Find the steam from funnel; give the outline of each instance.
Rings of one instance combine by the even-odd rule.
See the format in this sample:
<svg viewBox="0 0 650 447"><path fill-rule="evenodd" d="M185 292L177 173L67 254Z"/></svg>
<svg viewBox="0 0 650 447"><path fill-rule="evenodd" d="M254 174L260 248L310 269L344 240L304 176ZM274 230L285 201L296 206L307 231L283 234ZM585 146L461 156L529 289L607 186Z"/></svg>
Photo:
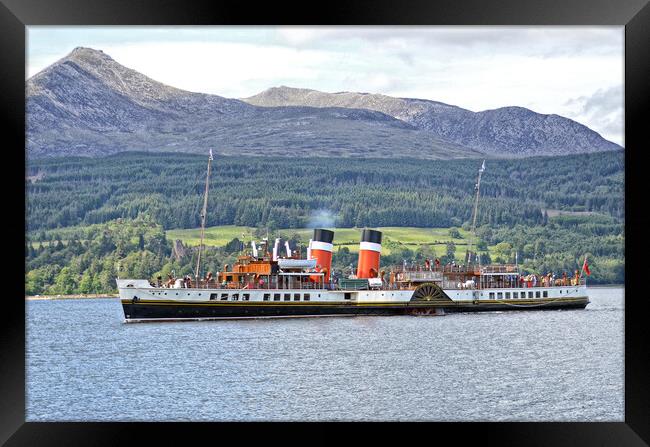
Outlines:
<svg viewBox="0 0 650 447"><path fill-rule="evenodd" d="M325 227L334 227L335 223L336 217L333 213L328 210L324 209L317 210L313 210L310 215L307 225L308 228L313 228L315 229Z"/></svg>
<svg viewBox="0 0 650 447"><path fill-rule="evenodd" d="M251 241L252 250L253 256L257 258L258 257L258 253L257 248L255 242L256 241Z"/></svg>
<svg viewBox="0 0 650 447"><path fill-rule="evenodd" d="M286 253L287 258L291 258L291 252L289 244L289 241L285 241L285 245Z"/></svg>

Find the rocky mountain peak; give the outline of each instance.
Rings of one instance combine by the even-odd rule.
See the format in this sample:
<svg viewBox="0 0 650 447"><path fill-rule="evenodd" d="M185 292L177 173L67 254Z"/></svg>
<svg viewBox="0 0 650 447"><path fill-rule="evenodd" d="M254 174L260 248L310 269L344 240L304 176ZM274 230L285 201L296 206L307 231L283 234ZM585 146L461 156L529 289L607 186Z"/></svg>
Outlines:
<svg viewBox="0 0 650 447"><path fill-rule="evenodd" d="M121 65L102 51L84 47L76 47L66 56L28 80L27 86L28 90L32 89L34 93L41 90L50 88L64 79L68 79L73 82L84 83L86 78L90 78L93 82L98 83L115 92L121 94L137 103L145 105L153 102L164 101L189 93L154 80L134 70Z"/></svg>
<svg viewBox="0 0 650 447"><path fill-rule="evenodd" d="M106 54L101 50L96 50L92 48L84 47L79 46L74 48L64 59L82 61L86 63L95 63L100 60L113 60L110 56Z"/></svg>
<svg viewBox="0 0 650 447"><path fill-rule="evenodd" d="M28 152L39 156L68 154L83 155L131 150L205 151L206 147L222 147L227 154L314 155L373 157L463 158L486 155L505 156L554 155L621 149L583 125L557 115L542 115L522 107L512 107L476 112L432 100L393 97L375 93L342 92L328 93L306 88L274 87L243 100L186 91L166 85L121 64L102 51L78 46L68 54L27 81Z"/></svg>
<svg viewBox="0 0 650 447"><path fill-rule="evenodd" d="M248 103L264 107L298 106L319 107L339 107L365 109L378 111L408 123L437 137L487 154L515 156L552 155L622 149L617 145L604 139L598 134L585 126L570 119L554 114L541 114L521 106L510 106L476 112L436 101L413 98L401 98L378 94L347 92L329 93L306 89L299 89L283 86L266 90L257 95L244 99Z"/></svg>

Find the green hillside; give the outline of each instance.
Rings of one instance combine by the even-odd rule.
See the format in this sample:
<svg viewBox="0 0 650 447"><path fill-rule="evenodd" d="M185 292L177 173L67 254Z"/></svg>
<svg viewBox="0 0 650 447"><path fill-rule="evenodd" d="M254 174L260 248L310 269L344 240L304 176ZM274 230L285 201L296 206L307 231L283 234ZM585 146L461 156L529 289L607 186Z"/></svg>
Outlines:
<svg viewBox="0 0 650 447"><path fill-rule="evenodd" d="M479 160L382 160L216 157L208 199L206 268L216 271L237 258L243 240L282 237L305 247L314 227L336 227L333 268L344 273L356 262L361 227L378 228L384 232L382 264L417 262L432 258L463 260L474 201L474 190ZM26 234L26 282L29 293L113 292L115 276L149 277L161 273L191 274L194 267L205 180L206 157L183 154L126 153L114 156L90 158L56 158L29 162L25 180L28 230ZM519 262L528 272L571 271L581 265L585 255L589 256L593 283L623 283L625 275L624 202L624 155L617 152L488 161L482 180L477 223L477 246L484 262ZM191 248L178 257L172 242L178 238ZM459 234L452 238L449 229L456 227Z"/></svg>

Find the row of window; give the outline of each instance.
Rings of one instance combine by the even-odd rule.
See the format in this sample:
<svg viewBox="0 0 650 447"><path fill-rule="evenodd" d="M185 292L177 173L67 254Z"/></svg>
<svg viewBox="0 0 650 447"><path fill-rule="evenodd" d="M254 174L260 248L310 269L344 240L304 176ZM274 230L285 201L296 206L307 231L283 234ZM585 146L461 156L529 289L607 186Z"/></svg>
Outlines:
<svg viewBox="0 0 650 447"><path fill-rule="evenodd" d="M166 292L152 292L153 295L156 295L156 293L160 296L165 296L169 294ZM189 292L187 292L186 295L189 296L192 294ZM176 292L175 295L178 296L179 294L179 292ZM201 293L198 293L198 296L201 296ZM170 294L171 296L171 291Z"/></svg>
<svg viewBox="0 0 650 447"><path fill-rule="evenodd" d="M510 299L512 293L512 299L526 298L526 292L522 291L523 292L505 292L505 299ZM542 297L547 298L548 296L548 291L542 291L540 294L540 291L528 291L528 298L538 298ZM504 299L504 292L496 292L496 299ZM495 292L489 292L489 299L495 299Z"/></svg>
<svg viewBox="0 0 650 447"><path fill-rule="evenodd" d="M250 301L250 293L231 293L233 294L225 293L212 293L210 296L210 300L227 300L238 301L241 294L241 301ZM283 301L291 301L292 295L291 293L274 293L273 296L273 301L281 301L283 297ZM298 293L293 293L293 301L301 301L301 297L303 301L310 301L310 293L306 293L302 294ZM271 301L271 293L265 293L263 297L263 301Z"/></svg>
<svg viewBox="0 0 650 447"><path fill-rule="evenodd" d="M285 294L277 293L273 293L273 301L281 301L281 297L283 294L283 301L291 301L291 293L283 293ZM293 293L293 301L301 301L301 293ZM271 293L265 293L263 297L263 301L271 301ZM302 301L310 301L310 293L306 293L302 295Z"/></svg>
<svg viewBox="0 0 650 447"><path fill-rule="evenodd" d="M210 296L210 300L229 300L238 301L240 297L240 293L234 293L231 295L227 293L221 293L219 298L219 293L212 293ZM250 299L250 294L248 293L245 293L241 294L241 300L244 301L249 301Z"/></svg>

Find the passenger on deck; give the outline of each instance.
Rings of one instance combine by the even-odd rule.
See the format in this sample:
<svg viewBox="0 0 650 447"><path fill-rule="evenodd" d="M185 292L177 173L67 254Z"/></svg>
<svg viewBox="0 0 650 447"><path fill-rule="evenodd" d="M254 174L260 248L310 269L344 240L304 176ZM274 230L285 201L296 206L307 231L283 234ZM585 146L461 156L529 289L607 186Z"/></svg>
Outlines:
<svg viewBox="0 0 650 447"><path fill-rule="evenodd" d="M472 279L465 281L464 285L463 283L463 288L466 289L474 289L475 287L475 281Z"/></svg>

